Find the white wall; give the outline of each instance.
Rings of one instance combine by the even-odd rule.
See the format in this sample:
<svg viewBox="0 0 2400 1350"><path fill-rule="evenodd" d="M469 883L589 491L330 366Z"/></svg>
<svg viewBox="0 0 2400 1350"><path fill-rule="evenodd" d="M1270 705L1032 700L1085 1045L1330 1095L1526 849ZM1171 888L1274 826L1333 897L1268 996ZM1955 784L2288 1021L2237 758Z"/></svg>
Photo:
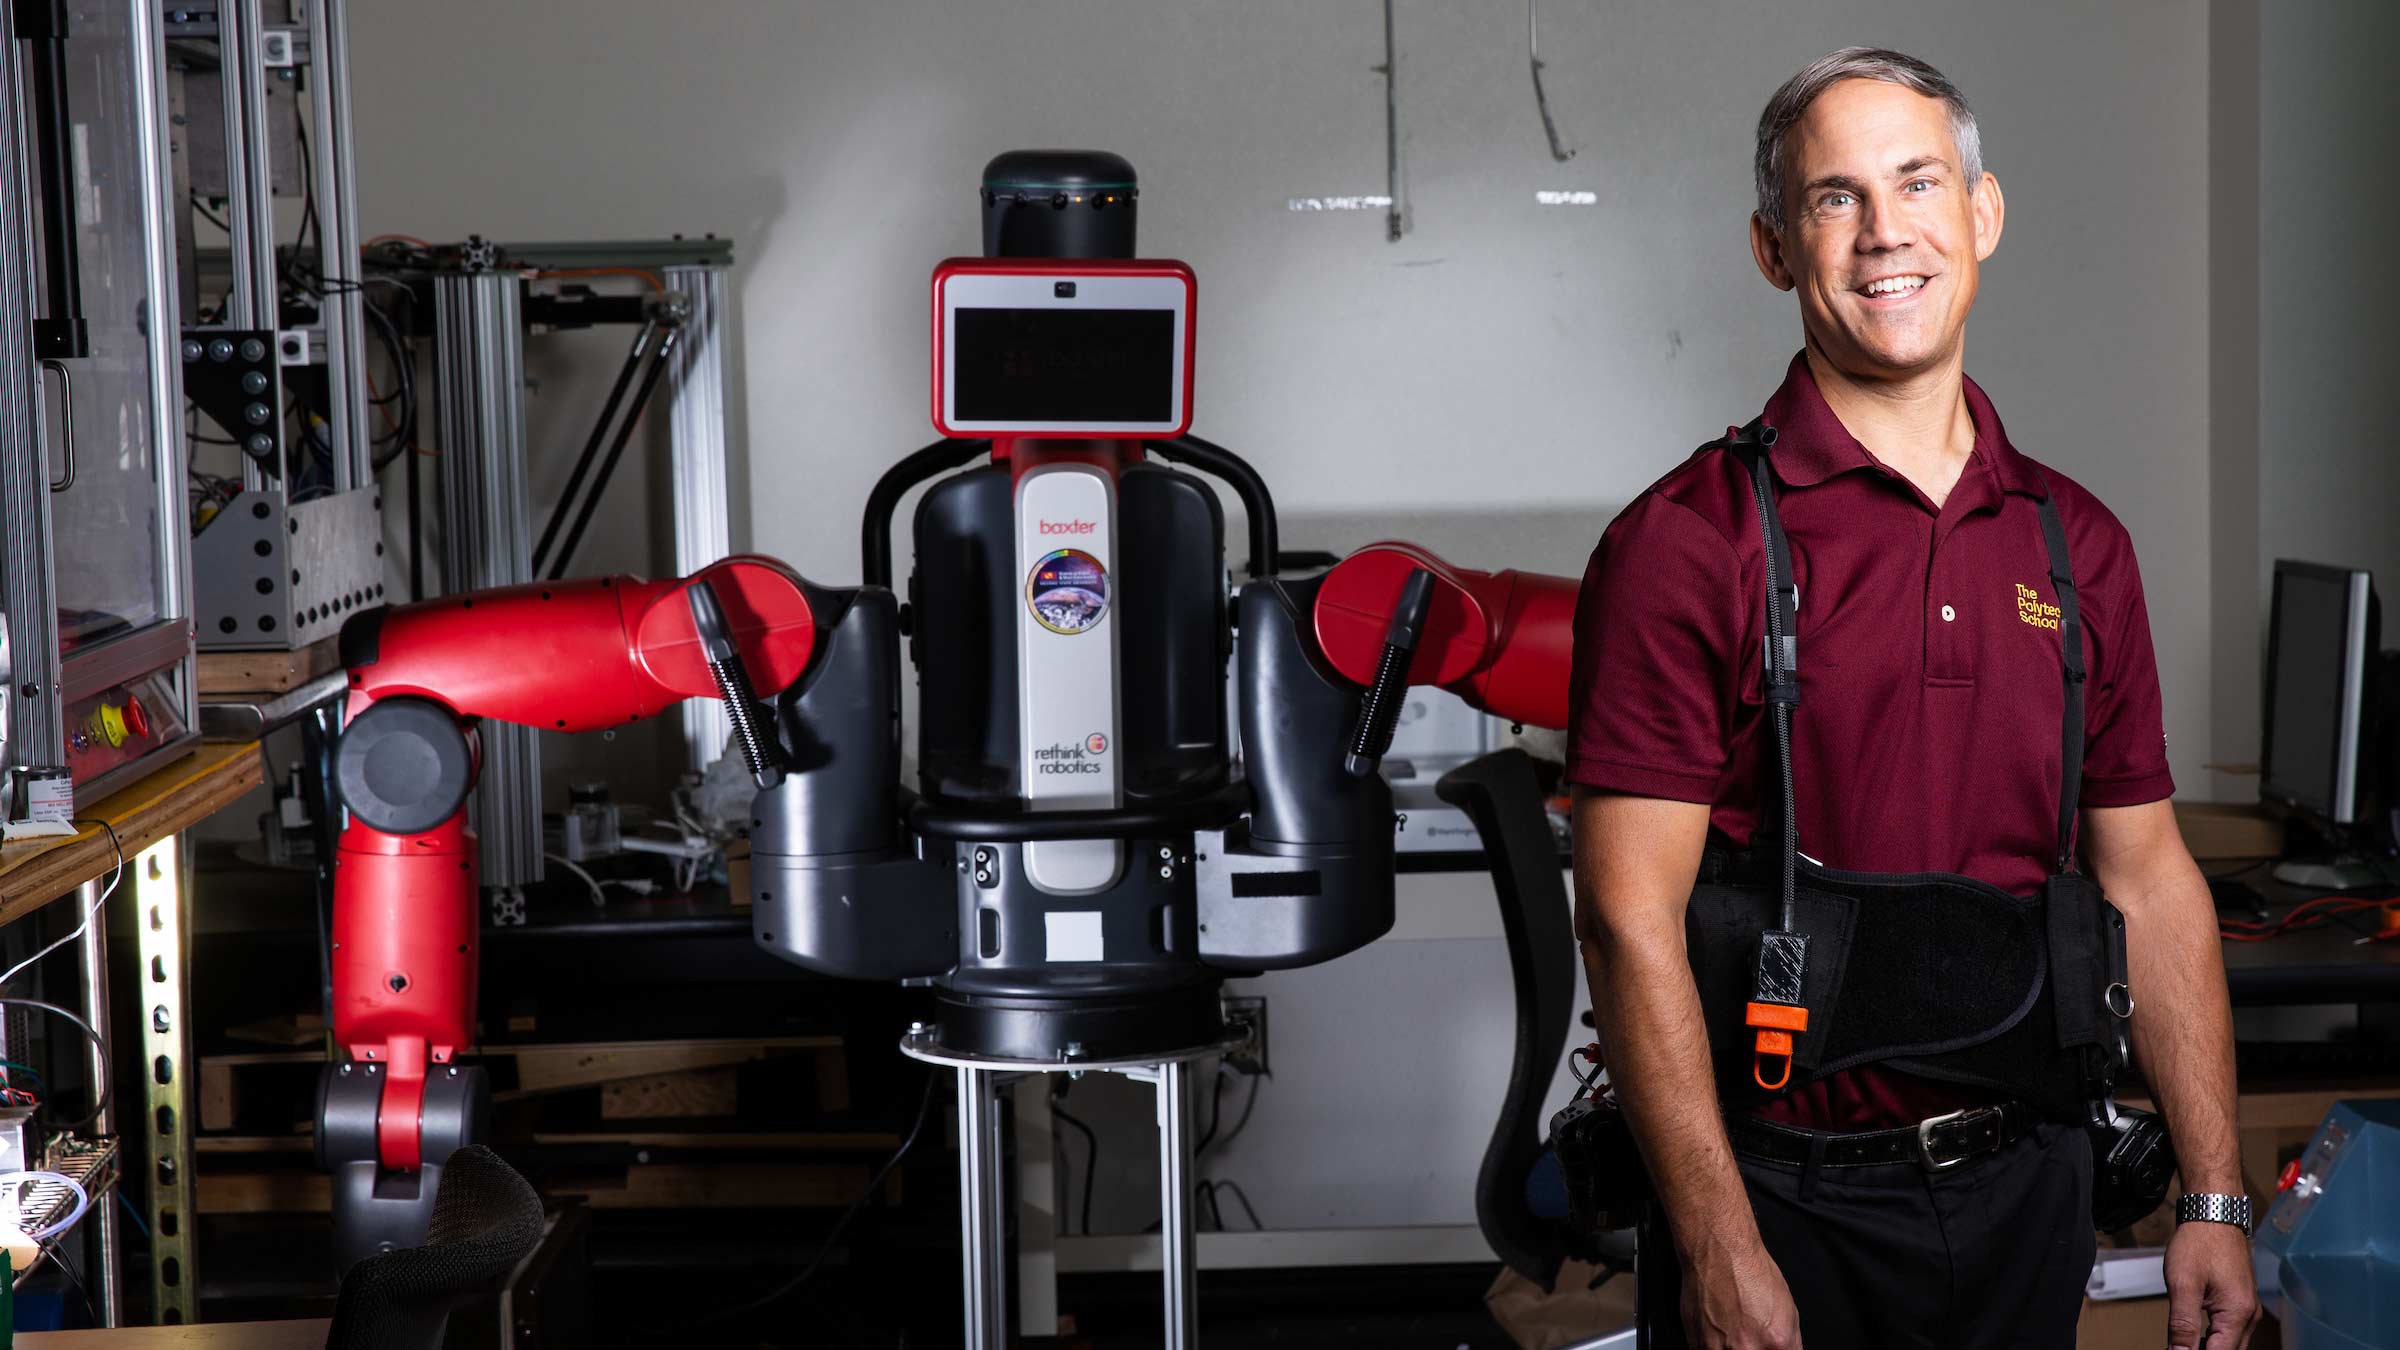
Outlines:
<svg viewBox="0 0 2400 1350"><path fill-rule="evenodd" d="M1577 159L1552 164L1533 107L1518 6L1401 0L1397 18L1409 237L1387 245L1378 213L1293 215L1287 197L1382 190L1381 8L1369 0L1294 5L1226 0L1030 0L1009 4L885 3L576 6L358 5L353 23L360 204L367 229L438 237L625 237L714 230L737 240L746 361L750 540L830 583L856 576L856 513L875 475L926 439L923 292L934 261L978 248L972 188L987 157L1015 145L1094 144L1126 153L1143 173L1143 248L1191 261L1202 279L1199 431L1252 457L1273 484L1294 545L1346 546L1381 535L1395 513L1419 518L1463 562L1574 571L1611 513L1694 445L1757 409L1799 340L1792 302L1756 277L1744 249L1750 124L1772 87L1807 58L1847 41L1883 41L1942 64L1975 100L2012 214L1970 335L1970 368L1994 395L2022 447L2087 482L2127 520L2151 578L2177 772L2190 783L2207 754L2205 27L2199 0L2011 5L1856 0L1820 5L1555 3L1544 10L1550 98ZM556 484L614 359L612 340L583 339L583 371L557 371L535 398L540 492ZM1594 189L1596 208L1537 208L1533 190Z"/></svg>
<svg viewBox="0 0 2400 1350"><path fill-rule="evenodd" d="M2212 549L2221 586L2215 600L2215 719L2220 759L2255 761L2260 728L2260 680L2273 561L2288 558L2373 569L2386 602L2400 591L2400 453L2395 453L2388 387L2400 363L2400 268L2388 245L2400 195L2386 167L2400 160L2400 87L2378 58L2400 40L2400 8L2375 0L2321 0L2307 5L2215 0L2212 63L2212 378ZM2219 777L2224 795L2255 795L2254 777Z"/></svg>
<svg viewBox="0 0 2400 1350"><path fill-rule="evenodd" d="M1942 65L1974 100L2011 213L1970 334L1969 368L1998 401L2018 445L2095 489L2129 525L2148 577L2177 777L2197 789L2210 744L2208 9L2201 1L1834 0L1810 5L1557 0L1543 7L1549 94L1575 161L1549 160L1527 78L1521 6L1399 0L1399 72L1410 234L1387 245L1380 214L1290 214L1288 197L1382 191L1381 7L1372 0L1020 0L1016 3L474 5L424 0L354 9L360 205L368 232L568 239L716 232L736 239L746 381L748 541L831 583L856 577L857 512L876 474L926 440L924 288L937 259L978 249L974 189L983 161L1012 146L1095 145L1127 154L1143 174L1143 249L1189 260L1202 278L1197 430L1253 458L1278 495L1288 546L1337 548L1405 532L1468 564L1574 572L1611 514L1694 445L1755 412L1800 340L1791 301L1757 278L1745 251L1750 126L1772 88L1807 59L1847 42L1884 42ZM1461 1221L1507 1054L1506 964L1493 940L1458 938L1382 947L1270 982L1285 1066L1225 1164L1276 1224ZM574 338L579 362L538 366L536 494L554 491L615 361L616 339ZM622 494L592 565L656 566ZM1152 1147L1139 1110L1108 1152L1129 1162ZM1593 208L1537 208L1535 188L1590 188ZM1135 1227L1146 1188L1119 1189Z"/></svg>

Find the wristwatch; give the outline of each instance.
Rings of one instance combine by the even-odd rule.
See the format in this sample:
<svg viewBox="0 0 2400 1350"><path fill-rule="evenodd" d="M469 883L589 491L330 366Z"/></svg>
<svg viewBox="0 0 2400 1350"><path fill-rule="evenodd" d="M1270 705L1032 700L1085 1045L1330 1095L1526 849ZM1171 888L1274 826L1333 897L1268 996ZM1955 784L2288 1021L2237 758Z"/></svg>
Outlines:
<svg viewBox="0 0 2400 1350"><path fill-rule="evenodd" d="M2178 1223L2205 1222L2228 1224L2240 1228L2246 1237L2253 1235L2254 1227L2252 1200L2246 1195L2185 1193L2177 1200L2176 1215Z"/></svg>

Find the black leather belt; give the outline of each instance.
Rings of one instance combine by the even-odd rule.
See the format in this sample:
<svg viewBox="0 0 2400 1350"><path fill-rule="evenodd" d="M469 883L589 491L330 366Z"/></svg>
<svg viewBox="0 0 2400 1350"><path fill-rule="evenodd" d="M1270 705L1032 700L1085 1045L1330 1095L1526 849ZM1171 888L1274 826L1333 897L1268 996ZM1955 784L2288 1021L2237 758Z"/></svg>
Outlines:
<svg viewBox="0 0 2400 1350"><path fill-rule="evenodd" d="M1827 1133L1788 1126L1749 1116L1730 1117L1727 1122L1729 1141L1739 1156L1794 1165L1807 1165L1813 1160L1819 1167L1854 1167L1913 1164L1935 1173L1997 1151L2025 1134L2037 1120L2033 1111L2019 1102L2010 1102L1998 1106L1969 1109L1933 1117L1912 1126L1862 1133Z"/></svg>

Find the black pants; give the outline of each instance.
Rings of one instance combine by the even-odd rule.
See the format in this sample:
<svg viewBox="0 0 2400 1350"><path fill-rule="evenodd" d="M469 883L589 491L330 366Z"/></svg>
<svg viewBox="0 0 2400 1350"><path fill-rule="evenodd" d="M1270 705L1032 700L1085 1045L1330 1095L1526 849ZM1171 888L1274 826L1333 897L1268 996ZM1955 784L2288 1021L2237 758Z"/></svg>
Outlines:
<svg viewBox="0 0 2400 1350"><path fill-rule="evenodd" d="M2044 1124L1999 1151L1935 1174L1911 1164L1819 1170L1804 1183L1803 1168L1744 1158L1739 1163L1766 1247L1780 1269L1797 1307L1805 1350L2070 1350L2097 1242L2089 1216L2092 1162L2088 1138L2079 1130ZM1655 1211L1641 1233L1638 1276L1641 1350L1684 1350L1680 1272L1670 1234Z"/></svg>

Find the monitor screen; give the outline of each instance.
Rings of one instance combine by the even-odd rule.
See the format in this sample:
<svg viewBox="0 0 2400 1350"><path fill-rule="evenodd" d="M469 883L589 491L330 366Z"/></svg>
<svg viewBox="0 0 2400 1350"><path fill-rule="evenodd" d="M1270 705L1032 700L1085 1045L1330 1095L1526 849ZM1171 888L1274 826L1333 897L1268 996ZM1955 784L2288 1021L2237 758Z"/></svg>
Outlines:
<svg viewBox="0 0 2400 1350"><path fill-rule="evenodd" d="M962 423L1093 424L1161 423L1173 421L1178 368L1175 347L1176 314L1171 310L1114 308L961 308L955 310L952 368L954 417Z"/></svg>
<svg viewBox="0 0 2400 1350"><path fill-rule="evenodd" d="M2365 573L2279 561L2274 574L2262 763L2262 795L2338 823L2349 823L2353 810L2368 587Z"/></svg>

